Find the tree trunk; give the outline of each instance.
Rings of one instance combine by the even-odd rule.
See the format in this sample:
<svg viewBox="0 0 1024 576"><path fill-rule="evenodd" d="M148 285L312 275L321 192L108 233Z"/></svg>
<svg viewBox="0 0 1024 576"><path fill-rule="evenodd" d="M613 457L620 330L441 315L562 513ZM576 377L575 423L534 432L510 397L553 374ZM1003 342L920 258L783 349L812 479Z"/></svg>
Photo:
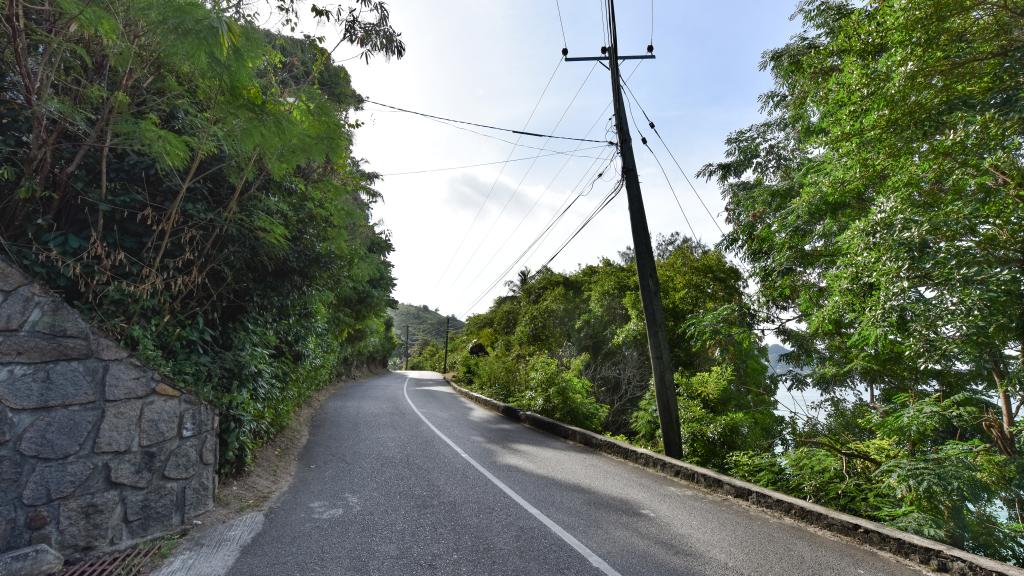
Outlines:
<svg viewBox="0 0 1024 576"><path fill-rule="evenodd" d="M109 150L111 143L111 131L108 127L106 134L104 145L101 154L100 187L100 206L98 212L97 235L101 243L104 229L104 209L106 205L108 178L107 179Z"/></svg>
<svg viewBox="0 0 1024 576"><path fill-rule="evenodd" d="M1001 416L1001 425L999 432L1002 437L1001 442L997 438L997 443L1000 447L1001 451L1007 456L1013 457L1017 454L1014 430L1014 423L1012 399L1005 385L1003 373L999 361L993 363L992 373L998 392Z"/></svg>

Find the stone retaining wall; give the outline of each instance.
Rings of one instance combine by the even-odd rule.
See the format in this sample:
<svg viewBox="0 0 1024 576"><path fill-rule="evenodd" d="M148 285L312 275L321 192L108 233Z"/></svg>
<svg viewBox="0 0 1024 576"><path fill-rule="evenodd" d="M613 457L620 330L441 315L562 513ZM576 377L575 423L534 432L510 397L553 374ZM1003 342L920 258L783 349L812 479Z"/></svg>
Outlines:
<svg viewBox="0 0 1024 576"><path fill-rule="evenodd" d="M94 330L60 298L35 283L0 257L0 553L36 544L46 544L67 556L74 557L177 530L213 505L218 447L216 414L209 406L182 392L130 357L127 351Z"/></svg>

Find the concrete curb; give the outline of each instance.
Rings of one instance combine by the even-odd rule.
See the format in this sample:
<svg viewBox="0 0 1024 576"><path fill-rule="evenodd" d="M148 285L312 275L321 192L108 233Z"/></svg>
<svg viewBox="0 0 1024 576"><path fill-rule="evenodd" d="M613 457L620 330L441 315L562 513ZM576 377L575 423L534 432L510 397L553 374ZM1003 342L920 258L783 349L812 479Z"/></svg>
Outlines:
<svg viewBox="0 0 1024 576"><path fill-rule="evenodd" d="M454 390L474 402L527 425L663 474L684 480L721 494L746 501L758 507L780 513L808 524L855 540L866 546L892 554L936 571L958 575L987 576L1024 576L1024 569L966 552L957 548L811 503L647 450L530 412L525 411L468 390L448 381Z"/></svg>

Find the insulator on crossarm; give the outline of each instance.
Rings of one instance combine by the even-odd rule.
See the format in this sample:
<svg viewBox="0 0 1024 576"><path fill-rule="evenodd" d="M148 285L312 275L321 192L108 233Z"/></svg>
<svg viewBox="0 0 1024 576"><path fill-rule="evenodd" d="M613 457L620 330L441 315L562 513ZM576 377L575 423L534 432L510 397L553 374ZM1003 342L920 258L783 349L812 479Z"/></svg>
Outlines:
<svg viewBox="0 0 1024 576"><path fill-rule="evenodd" d="M602 46L600 50L600 51L602 55L606 55L608 50L609 49L605 46Z"/></svg>
<svg viewBox="0 0 1024 576"><path fill-rule="evenodd" d="M653 54L654 50L654 48L653 44L649 44L647 47L647 53L652 54Z"/></svg>
<svg viewBox="0 0 1024 576"><path fill-rule="evenodd" d="M562 48L561 53L563 57L567 57L567 56L569 52L566 46Z"/></svg>

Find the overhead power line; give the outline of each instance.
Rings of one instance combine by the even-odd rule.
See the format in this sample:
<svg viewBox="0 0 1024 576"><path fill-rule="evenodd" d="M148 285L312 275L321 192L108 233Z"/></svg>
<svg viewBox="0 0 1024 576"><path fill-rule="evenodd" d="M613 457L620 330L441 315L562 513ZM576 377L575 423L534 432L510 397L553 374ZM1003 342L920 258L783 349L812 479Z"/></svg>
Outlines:
<svg viewBox="0 0 1024 576"><path fill-rule="evenodd" d="M564 50L563 55L567 54L567 42L566 38L564 25L560 8L559 0L555 0L556 8L557 12L562 35L563 39L563 48Z"/></svg>
<svg viewBox="0 0 1024 576"><path fill-rule="evenodd" d="M625 87L630 98L639 107L649 126L655 134L685 180L692 192L699 202L719 232L724 235L724 231L719 224L717 219L710 210L705 202L670 149L658 130L656 126L632 91L628 83L628 79L624 79L621 83ZM649 150L653 153L649 146L647 146Z"/></svg>
<svg viewBox="0 0 1024 576"><path fill-rule="evenodd" d="M450 122L431 118L426 119L449 127L467 132L483 137L491 139L512 145L517 148L522 148L564 155L568 155L572 154L573 150L558 150L551 148L540 146L532 146L519 142L521 136L517 137L516 141L511 140L494 135L478 131L471 128ZM608 143L602 142L600 148L606 148Z"/></svg>
<svg viewBox="0 0 1024 576"><path fill-rule="evenodd" d="M595 175L586 183L581 179L573 189L579 191L574 198L570 193L557 208L547 228L537 240L532 249L528 246L524 261L528 262L535 256L553 231L554 227L575 203L580 198L588 196L599 181L603 181L618 156L613 154L604 165L599 165ZM592 164L591 169L596 165Z"/></svg>
<svg viewBox="0 0 1024 576"><path fill-rule="evenodd" d="M608 32L607 28L602 23L602 30L603 46L607 46L610 44ZM607 21L607 16L605 2L602 0L599 3L601 11L601 21L603 22Z"/></svg>
<svg viewBox="0 0 1024 576"><path fill-rule="evenodd" d="M632 105L629 99L626 99L629 115L634 127L641 139L642 144L651 154L658 166L670 190L692 238L699 241L698 235L693 227L687 214L680 201L670 178L661 161L649 144L647 139L637 126L639 125L633 113Z"/></svg>
<svg viewBox="0 0 1024 576"><path fill-rule="evenodd" d="M523 136L565 140L573 141L599 143L610 145L615 145L615 142L581 138L571 137L537 133L523 130L517 130L450 118L435 115L411 110L367 99L363 101L397 111L439 120L493 130L501 131Z"/></svg>
<svg viewBox="0 0 1024 576"><path fill-rule="evenodd" d="M698 241L699 239L681 203L669 177L662 163L648 143L646 138L641 135L641 141L651 154L663 175L687 226L691 234L691 237Z"/></svg>
<svg viewBox="0 0 1024 576"><path fill-rule="evenodd" d="M457 166L388 173L379 174L383 177L399 176L439 172L490 166L499 164L517 162L555 156L566 156L568 161L573 158L596 159L600 158L596 156L592 156L576 154L573 152L602 149L606 146L597 146L584 148L580 148L570 151L553 151L547 154L517 158L501 161L497 161Z"/></svg>
<svg viewBox="0 0 1024 576"><path fill-rule="evenodd" d="M559 248L545 263L542 268L550 265L551 263L582 231L587 226L612 202L623 189L625 184L625 180L621 178L613 188L590 214L587 218L585 218L577 229Z"/></svg>
<svg viewBox="0 0 1024 576"><path fill-rule="evenodd" d="M446 275L467 240L482 212L488 203L498 182L503 174L508 163L505 162L492 182L483 202L479 206L470 224L450 258L444 269L435 283L435 288ZM556 64L533 108L524 124L523 129L527 127L532 120L552 83L561 65L561 59ZM511 160L522 137L520 133L513 145L506 160Z"/></svg>
<svg viewBox="0 0 1024 576"><path fill-rule="evenodd" d="M531 259L540 248L553 228L581 196L586 196L609 169L615 157L615 153L606 159L606 163L602 167L598 165L598 161L594 160L568 192L554 211L540 234L534 238L518 257L501 272L498 276L476 299L470 307L470 310L497 286L506 275L522 261ZM608 103L588 130L587 135L593 130L605 115L612 104ZM627 79L631 78L644 61L638 59ZM596 177L587 185L588 176L596 167L600 167ZM555 180L567 163L563 163L562 167L547 185L546 190L552 186ZM516 229L520 227L536 206L536 201L529 213L521 220ZM501 247L492 255L493 260L507 243L508 237ZM480 276L479 272L470 283L471 285ZM573 198L573 193L577 190L581 191ZM606 132L612 129L606 127Z"/></svg>
<svg viewBox="0 0 1024 576"><path fill-rule="evenodd" d="M586 77L584 78L576 92L563 111L556 123L552 131L557 130L565 118L576 102L583 89L592 75L593 71L596 66L592 66ZM513 200L518 194L521 187L535 166L535 163L531 163L501 208L494 221L499 221ZM476 247L452 282L454 284L462 275L479 252L484 242L480 242Z"/></svg>
<svg viewBox="0 0 1024 576"><path fill-rule="evenodd" d="M553 216L546 226L542 231L508 267L480 294L466 310L463 315L467 314L500 283L511 270L525 258L531 258L554 227L569 210L573 207L580 197L585 196L589 193L597 182L602 178L609 168L611 163L617 155L613 154L609 159L609 164L602 169L590 183L586 188L586 192L581 189L580 193L573 197L571 192L566 196L561 205L555 210L557 214ZM644 60L637 60L636 64L626 79L632 78ZM599 204L599 208L603 209L610 201L608 196ZM606 45L609 39L607 29L602 28L602 32L605 38ZM606 14L604 7L604 2L601 2L602 13ZM577 188L583 183L582 179L573 189ZM593 217L588 217L586 223L592 222ZM567 206L564 203L572 197ZM573 238L580 233L577 231L573 236ZM587 171L588 172L593 168L593 164ZM564 249L564 246L559 249L559 252Z"/></svg>
<svg viewBox="0 0 1024 576"><path fill-rule="evenodd" d="M515 227L505 238L497 249L492 252L495 258L515 236L518 231L529 219L545 196L569 164L572 158L568 156L542 191L537 196L527 213L521 218ZM573 192L581 187L589 174L599 160L608 160L598 156L584 171L577 183L570 188L559 206L555 210L555 214L562 208ZM598 126L611 104L609 103L587 131L588 135ZM486 267L481 267L477 273L469 282L470 286L474 285L477 279L486 271Z"/></svg>
<svg viewBox="0 0 1024 576"><path fill-rule="evenodd" d="M596 160L584 173L580 180L573 186L557 208L553 211L555 215L564 207L566 202L572 197L572 192L578 189L582 190L583 182L590 171L595 167ZM581 192L581 195L586 196L591 191L597 180L602 178L610 165L611 159L609 159L609 164L598 173L597 179L590 184L586 192ZM637 71L643 62L643 60L636 60L634 67L627 77L628 81ZM526 260L530 260L536 253L539 249L545 238L541 238L540 241L533 250L533 252L526 256ZM613 103L609 102L603 110L595 124L605 117L606 113ZM613 120L609 117L608 124L605 129L606 133L615 131L611 126ZM588 132L593 129L593 124L591 128Z"/></svg>
<svg viewBox="0 0 1024 576"><path fill-rule="evenodd" d="M582 231L588 225L614 200L624 187L624 181L621 177L612 189L581 223L570 237L565 240L554 254L542 265L541 269L548 266ZM518 259L504 272L484 292L483 291L461 315L466 316L484 297L497 287L508 272L519 261ZM544 231L531 244L524 253L529 251L537 241L547 234L553 224L565 214L579 198L587 194L580 192L573 200ZM602 173L591 183L590 188L601 177Z"/></svg>
<svg viewBox="0 0 1024 576"><path fill-rule="evenodd" d="M653 47L653 39L655 19L654 12L654 0L651 0L650 5L650 15L651 19L650 30L650 35L649 46Z"/></svg>
<svg viewBox="0 0 1024 576"><path fill-rule="evenodd" d="M578 192L566 206L564 200L556 215L552 216L544 228L531 242L513 262L509 264L485 290L483 290L462 315L464 316L475 307L478 303L495 289L501 282L517 265L534 252L562 218L582 196L587 196L596 184L610 167L616 156L612 154L608 158L607 162L590 181L588 185L583 186L584 178L593 169L594 164L585 172L584 176L570 192L566 199L572 196L572 192L579 188Z"/></svg>

